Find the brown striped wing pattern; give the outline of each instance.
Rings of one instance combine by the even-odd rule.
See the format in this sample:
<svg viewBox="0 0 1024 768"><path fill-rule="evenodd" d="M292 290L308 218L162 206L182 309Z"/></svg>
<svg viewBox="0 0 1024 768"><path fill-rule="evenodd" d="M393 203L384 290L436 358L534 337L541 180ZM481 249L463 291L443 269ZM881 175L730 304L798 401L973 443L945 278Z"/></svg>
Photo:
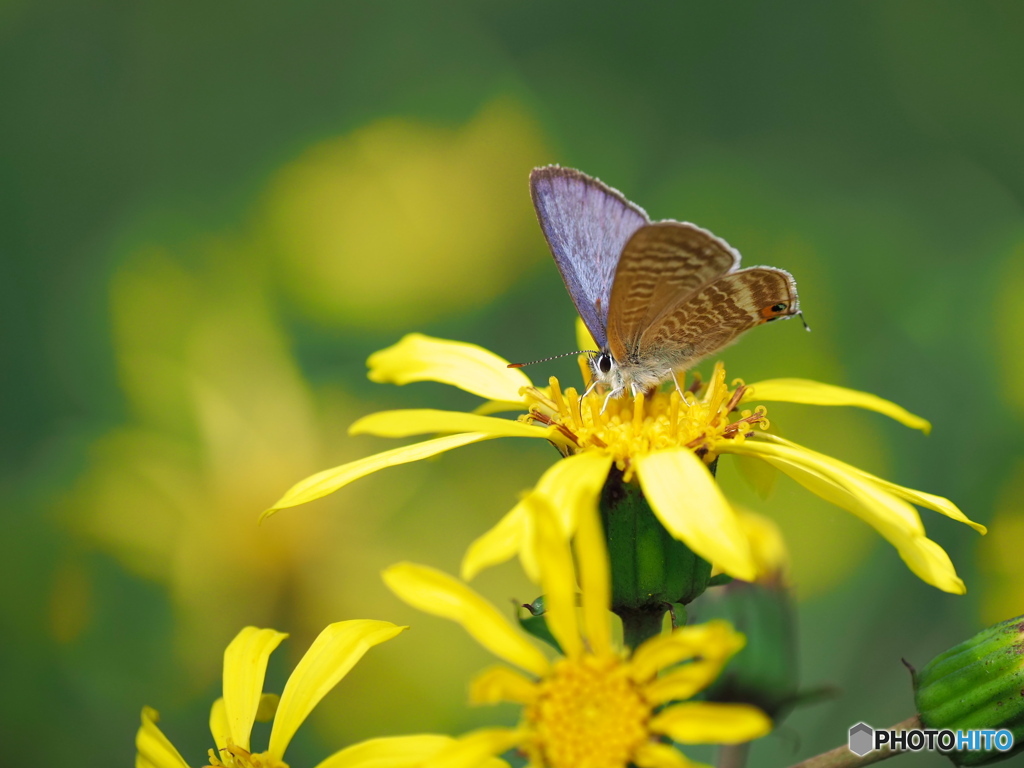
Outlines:
<svg viewBox="0 0 1024 768"><path fill-rule="evenodd" d="M735 269L739 265L740 255L721 239L693 224L670 221L663 221L640 227L626 243L618 263L611 291L608 321L608 342L611 353L619 362L638 349L643 335L658 318L675 308L680 302L712 281Z"/></svg>
<svg viewBox="0 0 1024 768"><path fill-rule="evenodd" d="M795 281L787 271L770 267L752 267L718 277L673 306L668 307L643 331L633 352L637 359L662 362L674 368L689 366L733 342L746 330L768 321L797 314L799 310Z"/></svg>

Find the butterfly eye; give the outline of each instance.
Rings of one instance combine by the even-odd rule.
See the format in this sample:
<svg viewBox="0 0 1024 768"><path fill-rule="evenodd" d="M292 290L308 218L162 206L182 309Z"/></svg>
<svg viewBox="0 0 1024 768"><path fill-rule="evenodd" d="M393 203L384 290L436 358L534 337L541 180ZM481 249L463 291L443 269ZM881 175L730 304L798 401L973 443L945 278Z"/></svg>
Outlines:
<svg viewBox="0 0 1024 768"><path fill-rule="evenodd" d="M597 367L601 373L607 373L611 370L612 364L611 356L605 353L598 356L597 361Z"/></svg>
<svg viewBox="0 0 1024 768"><path fill-rule="evenodd" d="M787 308L787 303L777 303L771 307L771 311L777 313L784 312Z"/></svg>

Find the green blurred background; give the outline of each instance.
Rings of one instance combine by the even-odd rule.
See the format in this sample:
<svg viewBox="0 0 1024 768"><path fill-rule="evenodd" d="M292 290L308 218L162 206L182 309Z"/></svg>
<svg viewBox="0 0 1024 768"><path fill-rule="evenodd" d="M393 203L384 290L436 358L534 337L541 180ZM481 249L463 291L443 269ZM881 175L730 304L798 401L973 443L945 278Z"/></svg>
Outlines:
<svg viewBox="0 0 1024 768"><path fill-rule="evenodd" d="M514 361L573 349L573 311L534 219L526 184L530 167L557 161L601 177L658 217L695 221L729 240L751 264L774 264L795 273L812 335L793 322L757 329L724 354L731 377L805 376L879 393L934 421L929 438L863 411L771 406L772 424L785 435L904 484L949 497L991 528L988 538L927 512L928 532L949 551L970 592L952 597L917 581L875 532L784 480L767 502L755 498L726 459L719 475L732 496L776 518L788 537L800 607L803 679L840 687L842 697L800 712L754 749L752 766L783 766L842 742L852 722L888 725L912 713L909 680L899 658L919 664L991 621L1023 613L1024 473L1024 217L1024 5L998 2L718 3L441 2L142 3L9 0L0 6L0 242L3 321L3 531L0 537L0 737L6 765L130 765L140 706L157 707L165 730L193 765L202 764L223 646L247 622L293 633L271 666L271 686L278 686L319 628L341 618L378 618L413 623L413 630L371 653L304 726L288 755L291 765L309 765L354 740L391 733L464 730L515 715L464 706L467 679L491 660L455 626L408 611L380 586L379 569L404 558L454 571L467 544L506 511L555 456L532 441L496 441L386 472L256 527L256 516L298 478L395 444L344 432L356 416L392 406L473 407L475 398L439 385L381 386L365 380L365 357L411 330L479 343ZM480 588L498 602L535 597L512 564L480 577ZM527 369L535 379L576 376L571 359ZM903 762L931 766L941 758L920 755Z"/></svg>

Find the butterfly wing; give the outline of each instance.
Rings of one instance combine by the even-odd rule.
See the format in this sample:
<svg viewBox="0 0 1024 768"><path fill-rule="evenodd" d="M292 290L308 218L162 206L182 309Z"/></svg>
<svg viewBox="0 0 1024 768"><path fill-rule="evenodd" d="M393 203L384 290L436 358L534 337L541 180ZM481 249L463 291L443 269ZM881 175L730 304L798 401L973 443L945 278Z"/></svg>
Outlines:
<svg viewBox="0 0 1024 768"><path fill-rule="evenodd" d="M754 267L726 274L717 278L662 312L641 335L637 349L640 358L664 363L674 368L688 367L735 341L743 332L757 325L782 317L789 317L799 313L799 302L795 282L790 274L784 270L768 267Z"/></svg>
<svg viewBox="0 0 1024 768"><path fill-rule="evenodd" d="M603 349L607 344L607 320L612 283L622 250L632 234L649 221L645 212L617 191L577 170L554 166L533 169L530 179L531 194L540 224L568 291L581 317L597 343Z"/></svg>
<svg viewBox="0 0 1024 768"><path fill-rule="evenodd" d="M740 264L740 255L723 240L693 224L670 221L663 221L641 227L634 233L625 246L615 274L610 299L608 321L609 350L617 360L623 360L628 353L635 353L639 347L642 335L660 315L711 281L735 269Z"/></svg>

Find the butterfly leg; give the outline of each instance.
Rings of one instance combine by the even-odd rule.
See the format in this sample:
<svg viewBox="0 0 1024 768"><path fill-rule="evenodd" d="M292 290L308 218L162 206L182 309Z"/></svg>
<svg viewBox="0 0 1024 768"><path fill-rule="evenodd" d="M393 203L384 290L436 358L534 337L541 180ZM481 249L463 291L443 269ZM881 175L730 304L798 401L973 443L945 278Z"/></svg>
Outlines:
<svg viewBox="0 0 1024 768"><path fill-rule="evenodd" d="M603 405L601 411L602 415L604 413L611 399L616 397L623 392L623 388L621 386L620 388L610 391L606 397Z"/></svg>
<svg viewBox="0 0 1024 768"><path fill-rule="evenodd" d="M599 382L594 378L586 389L581 397L581 399L585 398L595 389Z"/></svg>
<svg viewBox="0 0 1024 768"><path fill-rule="evenodd" d="M683 392L680 387L680 386L676 377L675 371L670 369L670 374L675 387L676 391L682 399L683 395Z"/></svg>

